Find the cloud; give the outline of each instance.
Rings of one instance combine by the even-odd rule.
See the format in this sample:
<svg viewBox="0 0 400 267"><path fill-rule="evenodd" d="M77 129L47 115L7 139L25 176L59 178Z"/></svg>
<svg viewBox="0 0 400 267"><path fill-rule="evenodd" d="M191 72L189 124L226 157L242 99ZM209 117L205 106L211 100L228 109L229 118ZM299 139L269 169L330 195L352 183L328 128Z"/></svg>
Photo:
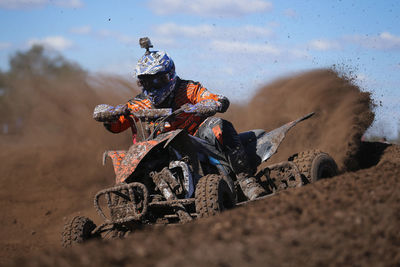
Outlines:
<svg viewBox="0 0 400 267"><path fill-rule="evenodd" d="M61 7L72 8L79 8L83 7L83 2L82 4L81 0L57 0L59 1L54 1L54 4Z"/></svg>
<svg viewBox="0 0 400 267"><path fill-rule="evenodd" d="M83 35L90 34L92 30L90 26L80 26L82 27L78 27L70 29L70 31L71 33Z"/></svg>
<svg viewBox="0 0 400 267"><path fill-rule="evenodd" d="M173 23L166 23L156 26L154 29L153 43L158 47L169 46L175 48L195 47L196 46L207 51L202 57L210 56L215 53L224 57L229 54L233 54L231 58L237 58L238 60L254 62L261 55L273 56L274 60L290 60L303 59L308 57L309 53L304 49L279 45L274 43L275 29L274 25L263 26L245 25L239 27L210 25L206 24L196 25L180 25ZM163 45L159 42L163 39ZM244 60L243 56L247 57Z"/></svg>
<svg viewBox="0 0 400 267"><path fill-rule="evenodd" d="M48 5L53 5L61 7L72 8L79 8L83 6L83 3L79 0L53 0L55 1L47 0L0 0L0 8L11 9L24 9L37 8L42 7Z"/></svg>
<svg viewBox="0 0 400 267"><path fill-rule="evenodd" d="M309 43L310 48L316 50L322 51L335 50L340 49L340 47L341 47L339 43L335 41L323 40L314 40Z"/></svg>
<svg viewBox="0 0 400 267"><path fill-rule="evenodd" d="M293 9L289 8L285 10L284 11L284 15L291 18L296 18L298 15L296 11Z"/></svg>
<svg viewBox="0 0 400 267"><path fill-rule="evenodd" d="M278 55L281 53L281 50L271 45L265 44L260 44L245 42L232 41L214 40L216 41L212 41L211 46L213 47L220 52L229 53L257 54Z"/></svg>
<svg viewBox="0 0 400 267"><path fill-rule="evenodd" d="M174 14L182 14L182 11L189 15L210 16L224 16L235 17L242 16L254 13L260 13L268 11L272 9L272 3L267 1L259 0L193 0L189 1L183 0L151 0L148 5L151 10L157 14L161 15Z"/></svg>
<svg viewBox="0 0 400 267"><path fill-rule="evenodd" d="M198 40L200 38L221 38L240 39L259 38L263 38L268 37L273 35L273 31L271 28L248 25L237 27L222 27L205 24L194 26L190 26L180 25L173 23L167 23L155 27L155 33L161 36L168 37L179 37L181 40L183 37L190 38L194 38Z"/></svg>
<svg viewBox="0 0 400 267"><path fill-rule="evenodd" d="M400 36L397 36L388 32L383 32L375 36L365 35L359 35L345 36L336 40L323 40L321 39L312 41L308 44L311 49L322 51L342 49L342 44L354 44L359 45L365 48L379 50L400 50Z"/></svg>
<svg viewBox="0 0 400 267"><path fill-rule="evenodd" d="M353 43L358 44L362 46L370 49L383 50L400 50L400 36L397 36L392 34L388 32L383 32L376 36L372 36L366 35L365 36L357 35L345 37L346 40Z"/></svg>
<svg viewBox="0 0 400 267"><path fill-rule="evenodd" d="M153 37L155 38L151 38L152 43L157 44L157 47L176 47L178 44L177 40L173 38L168 37L164 36L166 37L158 36Z"/></svg>
<svg viewBox="0 0 400 267"><path fill-rule="evenodd" d="M42 6L48 4L49 1L47 0L0 0L0 8L14 9L25 8L32 8Z"/></svg>
<svg viewBox="0 0 400 267"><path fill-rule="evenodd" d="M11 47L11 43L5 42L0 42L0 50L3 50L8 48Z"/></svg>
<svg viewBox="0 0 400 267"><path fill-rule="evenodd" d="M259 43L247 41L242 42L238 41L215 40L210 42L209 46L219 54L223 54L230 55L230 58L236 58L240 60L243 65L249 64L253 64L260 60L264 61L266 59L262 56L268 56L271 61L278 62L285 62L295 60L309 58L309 54L306 50L275 45L264 43Z"/></svg>
<svg viewBox="0 0 400 267"><path fill-rule="evenodd" d="M292 49L288 49L286 54L290 56L291 58L300 59L304 59L310 56L310 55L306 50L297 48L290 48Z"/></svg>
<svg viewBox="0 0 400 267"><path fill-rule="evenodd" d="M32 39L28 41L28 45L30 46L35 45L41 45L47 48L48 48L60 51L65 50L72 47L72 42L69 40L61 36L50 36L42 39Z"/></svg>
<svg viewBox="0 0 400 267"><path fill-rule="evenodd" d="M72 28L68 31L75 34L84 35L88 35L92 37L97 38L105 39L107 38L112 39L124 44L138 44L138 42L139 38L116 31L111 31L106 29L98 30L93 30L91 26L86 25L78 27Z"/></svg>
<svg viewBox="0 0 400 267"><path fill-rule="evenodd" d="M87 25L83 25L85 26L75 27L70 29L69 32L76 34L83 35L87 35L93 38L107 39L111 39L123 44L131 45L133 44L138 45L139 39L139 37L125 34L117 31L113 31L105 29L100 30L92 29L92 27Z"/></svg>
<svg viewBox="0 0 400 267"><path fill-rule="evenodd" d="M215 29L210 25L187 26L182 25L178 25L174 23L168 23L157 26L155 29L155 32L160 35L165 36L176 36L193 38L204 37L209 37L215 35Z"/></svg>

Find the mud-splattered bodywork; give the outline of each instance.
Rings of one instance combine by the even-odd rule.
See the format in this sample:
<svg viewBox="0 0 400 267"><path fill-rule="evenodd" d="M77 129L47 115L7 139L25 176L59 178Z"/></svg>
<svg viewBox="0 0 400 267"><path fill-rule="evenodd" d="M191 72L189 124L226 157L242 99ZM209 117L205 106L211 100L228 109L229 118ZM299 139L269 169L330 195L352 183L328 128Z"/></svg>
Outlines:
<svg viewBox="0 0 400 267"><path fill-rule="evenodd" d="M116 176L115 180L117 184L124 182L132 175L149 152L155 148L163 144L166 146L179 135L182 133L182 130L176 130L174 131L158 135L157 137L151 140L136 143L130 147L128 151L124 150L106 151L103 156L103 164L108 156L111 158L113 162L114 169ZM266 132L260 129L246 132L239 134L241 140L252 163L256 167L261 163L265 161L275 154L280 144L283 140L287 132L298 123L312 116L315 113L311 113L303 117L288 123L270 132ZM208 148L210 145L203 144L202 147L203 152L216 153L215 149ZM193 142L197 141L196 138L192 138Z"/></svg>
<svg viewBox="0 0 400 267"><path fill-rule="evenodd" d="M111 157L114 167L114 171L116 175L115 180L116 184L122 183L133 174L140 164L145 157L155 148L169 142L182 132L179 130L174 131L159 135L155 139L137 143L133 145L127 150L113 150L105 151L103 155L103 165L107 157Z"/></svg>

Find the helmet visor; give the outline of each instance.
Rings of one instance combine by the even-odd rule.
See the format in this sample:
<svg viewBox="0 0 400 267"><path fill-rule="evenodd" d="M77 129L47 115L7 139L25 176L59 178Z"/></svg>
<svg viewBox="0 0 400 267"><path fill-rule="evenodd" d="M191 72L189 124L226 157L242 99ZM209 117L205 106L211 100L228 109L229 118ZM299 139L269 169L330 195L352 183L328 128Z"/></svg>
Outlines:
<svg viewBox="0 0 400 267"><path fill-rule="evenodd" d="M160 74L150 75L142 75L138 77L139 81L139 85L143 86L143 88L149 91L156 90L161 88L168 84L170 82L170 78L168 73L158 73Z"/></svg>

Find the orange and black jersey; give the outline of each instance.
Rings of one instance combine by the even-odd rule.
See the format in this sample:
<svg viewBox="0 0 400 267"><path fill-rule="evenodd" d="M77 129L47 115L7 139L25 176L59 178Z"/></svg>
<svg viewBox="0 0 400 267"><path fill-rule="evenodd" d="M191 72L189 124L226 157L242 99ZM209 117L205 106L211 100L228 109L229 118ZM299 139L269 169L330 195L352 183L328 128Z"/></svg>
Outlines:
<svg viewBox="0 0 400 267"><path fill-rule="evenodd" d="M182 80L178 78L177 84L172 96L173 100L166 104L162 104L156 108L172 108L173 111L179 108L183 105L189 103L193 105L205 100L213 100L218 102L221 107L220 111L224 113L229 106L229 102L226 97L210 93L207 89L203 87L200 83L187 80ZM169 131L177 129L186 129L188 133L194 135L196 132L199 126L206 118L203 116L199 116L195 114L191 114L183 113L176 118L175 121L170 122L170 127L164 130ZM128 101L127 105L131 112L136 112L140 110L155 108L151 101L143 94L140 94L134 98ZM114 133L122 132L132 126L132 120L124 116L120 116L118 121L106 124L106 128L110 131Z"/></svg>

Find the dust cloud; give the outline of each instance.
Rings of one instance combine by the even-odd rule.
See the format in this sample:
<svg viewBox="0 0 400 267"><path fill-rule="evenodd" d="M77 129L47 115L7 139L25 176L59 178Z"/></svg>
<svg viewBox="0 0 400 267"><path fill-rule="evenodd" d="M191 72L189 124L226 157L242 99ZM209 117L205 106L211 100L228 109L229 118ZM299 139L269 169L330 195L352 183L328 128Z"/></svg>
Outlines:
<svg viewBox="0 0 400 267"><path fill-rule="evenodd" d="M278 151L270 160L276 161L285 160L294 153L311 149L319 149L330 154L337 162L341 170L353 170L358 168L358 163L355 158L360 146L362 136L374 119L373 103L369 93L361 91L359 87L346 78L331 69L320 69L282 78L267 85L259 90L246 106L240 106L234 105L231 112L226 114L226 118L232 120L240 131L256 128L260 128L269 131L311 112L315 112L314 116L291 129Z"/></svg>

